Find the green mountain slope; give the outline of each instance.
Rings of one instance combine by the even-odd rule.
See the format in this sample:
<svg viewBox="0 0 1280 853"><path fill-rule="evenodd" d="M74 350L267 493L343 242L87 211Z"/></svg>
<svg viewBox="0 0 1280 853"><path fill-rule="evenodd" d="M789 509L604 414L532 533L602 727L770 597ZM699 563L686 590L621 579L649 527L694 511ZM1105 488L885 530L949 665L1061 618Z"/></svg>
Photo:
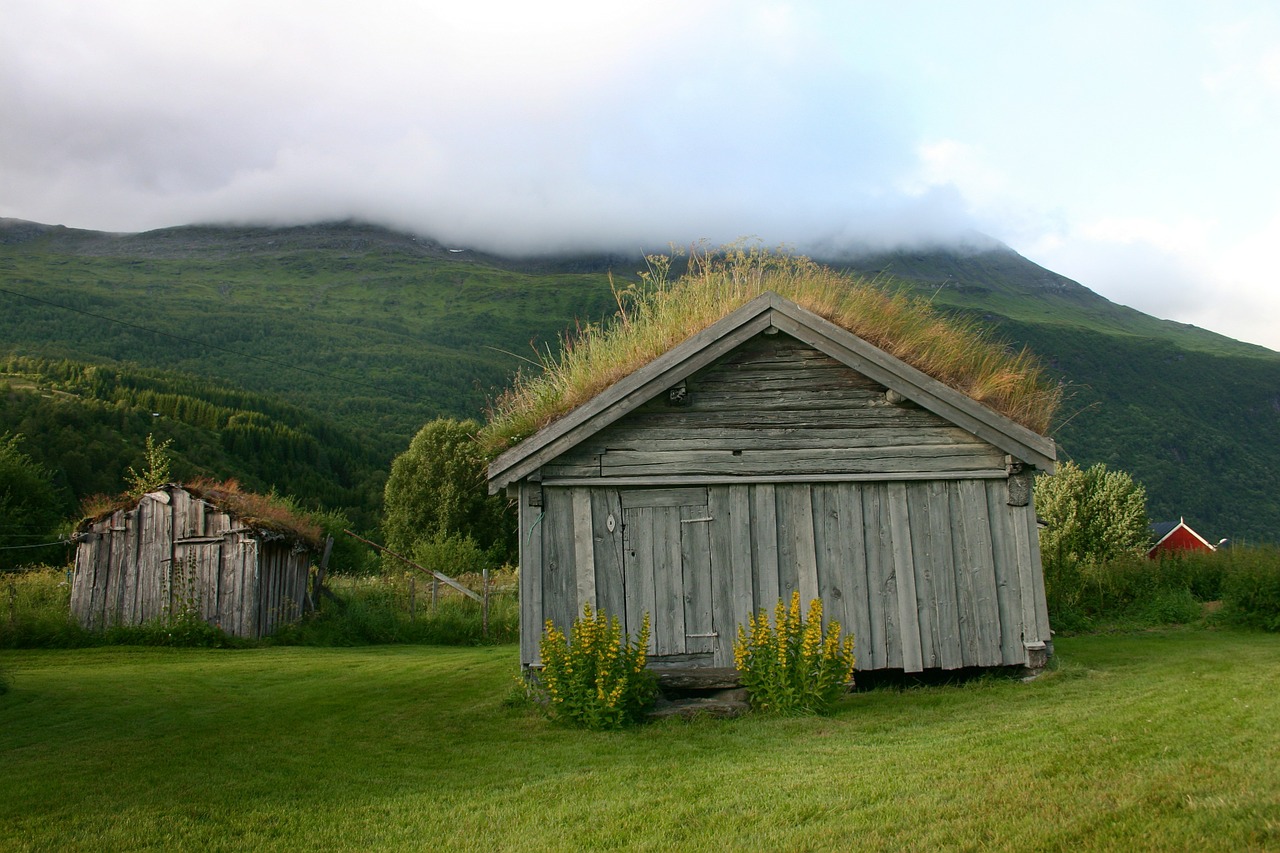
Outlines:
<svg viewBox="0 0 1280 853"><path fill-rule="evenodd" d="M290 408L278 425L340 435L367 452L356 480L367 484L376 460L389 461L424 422L439 414L475 417L515 370L577 321L597 321L615 306L610 284L626 285L643 263L639 257L495 258L355 223L287 228L177 228L132 235L108 235L6 220L0 227L0 354L163 371L168 381L223 386ZM1053 431L1065 458L1127 469L1147 485L1153 517L1184 517L1209 538L1278 539L1280 509L1280 354L1122 307L997 246L984 251L899 253L842 260L836 264L879 276L891 287L908 287L948 309L979 314L1007 341L1037 351L1070 387L1061 422ZM252 477L280 485L265 456ZM12 428L0 403L0 431ZM226 445L217 426L209 438Z"/></svg>
<svg viewBox="0 0 1280 853"><path fill-rule="evenodd" d="M1037 265L1004 246L996 246L982 251L960 250L882 254L827 262L831 265L856 270L865 274L904 281L937 304L1030 324L1089 329L1106 334L1167 341L1183 349L1223 355L1278 359L1280 354L1255 345L1241 342L1198 327L1160 319L1110 301L1074 281Z"/></svg>
<svg viewBox="0 0 1280 853"><path fill-rule="evenodd" d="M1148 488L1150 514L1157 520L1184 517L1206 537L1254 541L1280 538L1280 353L1184 324L1161 320L1110 301L1001 247L981 252L903 253L845 261L838 265L883 277L890 286L905 286L942 307L981 316L1007 342L1032 349L1067 386L1066 398L1051 434L1059 442L1060 456L1086 465L1098 462L1129 471Z"/></svg>

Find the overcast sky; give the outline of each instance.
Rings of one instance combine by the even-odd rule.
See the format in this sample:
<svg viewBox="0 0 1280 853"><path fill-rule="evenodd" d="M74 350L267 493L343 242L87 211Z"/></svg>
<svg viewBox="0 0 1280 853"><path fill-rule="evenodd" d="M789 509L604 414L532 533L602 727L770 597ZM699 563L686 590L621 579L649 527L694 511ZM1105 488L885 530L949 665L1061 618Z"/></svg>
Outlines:
<svg viewBox="0 0 1280 853"><path fill-rule="evenodd" d="M979 231L1118 302L1280 350L1280 296L1274 258L1280 246L1280 5L1265 0L1041 2L600 2L175 2L0 0L0 215L90 229L131 231L208 221L291 223L357 217L469 246L507 251L652 247L753 236L802 248L818 242L871 246L947 242Z"/></svg>

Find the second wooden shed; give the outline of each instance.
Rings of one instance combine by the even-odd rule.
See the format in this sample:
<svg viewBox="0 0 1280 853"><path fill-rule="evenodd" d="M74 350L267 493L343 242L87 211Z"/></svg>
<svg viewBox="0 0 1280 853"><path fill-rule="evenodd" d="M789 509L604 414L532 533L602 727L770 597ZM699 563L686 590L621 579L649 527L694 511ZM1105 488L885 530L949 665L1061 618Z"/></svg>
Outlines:
<svg viewBox="0 0 1280 853"><path fill-rule="evenodd" d="M537 666L543 621L567 627L586 603L620 616L633 635L646 611L652 617L651 666L732 668L735 632L750 614L798 591L805 602L820 596L825 614L855 634L858 669L919 671L977 666L1042 665L1050 637L1031 488L1034 470L1053 471L1055 444L775 293L766 293L643 367L497 458L489 468L490 488L517 496L519 508L522 665Z"/></svg>
<svg viewBox="0 0 1280 853"><path fill-rule="evenodd" d="M203 488L170 484L142 496L136 502L84 523L79 531L70 604L72 615L87 629L101 629L119 625L138 625L171 615L188 606L196 607L202 619L236 637L261 638L298 619L307 605L310 556L320 533L254 519L237 507L255 496L213 484Z"/></svg>

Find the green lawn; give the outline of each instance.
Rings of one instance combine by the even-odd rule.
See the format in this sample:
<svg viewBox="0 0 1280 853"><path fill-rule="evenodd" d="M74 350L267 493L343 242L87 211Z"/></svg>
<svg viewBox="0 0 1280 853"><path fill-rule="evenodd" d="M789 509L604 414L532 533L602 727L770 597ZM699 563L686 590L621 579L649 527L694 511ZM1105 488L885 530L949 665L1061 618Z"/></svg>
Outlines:
<svg viewBox="0 0 1280 853"><path fill-rule="evenodd" d="M503 705L514 683L515 647L201 650L114 648L3 653L13 689L0 697L0 849L472 849L477 850L974 848L1027 849L1280 849L1280 635L1209 631L1170 631L1061 639L1057 669L1032 683L989 679L964 686L878 691L851 696L831 718L673 721L619 734L592 734L554 727L526 709Z"/></svg>

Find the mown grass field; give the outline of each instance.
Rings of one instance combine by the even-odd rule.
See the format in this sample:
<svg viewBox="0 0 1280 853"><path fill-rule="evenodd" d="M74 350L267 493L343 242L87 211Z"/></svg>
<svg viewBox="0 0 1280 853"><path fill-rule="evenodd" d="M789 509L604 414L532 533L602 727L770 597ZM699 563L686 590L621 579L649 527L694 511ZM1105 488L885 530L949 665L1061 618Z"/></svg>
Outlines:
<svg viewBox="0 0 1280 853"><path fill-rule="evenodd" d="M553 726L528 708L510 705L516 665L515 647L195 650L116 648L6 652L0 660L13 685L0 699L0 849L444 849L477 850L682 849L1280 849L1280 636L1227 631L1169 630L1061 639L1057 668L1031 683L991 678L957 686L875 691L849 696L830 718L669 721L618 734L592 734Z"/></svg>

